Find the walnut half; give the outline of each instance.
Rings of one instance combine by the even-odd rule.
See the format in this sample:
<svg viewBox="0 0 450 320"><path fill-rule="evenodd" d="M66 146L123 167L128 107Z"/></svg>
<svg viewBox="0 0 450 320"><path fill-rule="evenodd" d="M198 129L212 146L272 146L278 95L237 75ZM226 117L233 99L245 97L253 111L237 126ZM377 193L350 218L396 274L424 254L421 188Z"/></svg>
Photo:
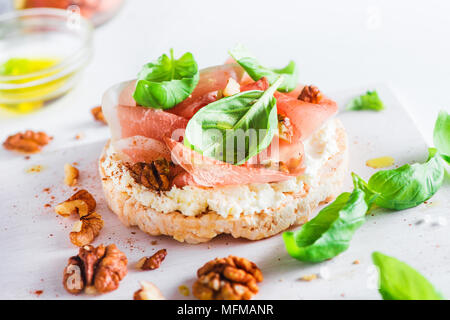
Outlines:
<svg viewBox="0 0 450 320"><path fill-rule="evenodd" d="M148 281L141 281L140 284L141 285L141 289L140 289L134 293L133 299L136 300L165 300L165 299L160 290L152 283Z"/></svg>
<svg viewBox="0 0 450 320"><path fill-rule="evenodd" d="M80 248L78 255L69 258L68 263L63 272L63 286L70 294L78 294L82 292L91 293L106 293L117 289L121 280L127 275L127 259L124 253L119 250L114 243L106 247L102 245L95 247L90 245Z"/></svg>
<svg viewBox="0 0 450 320"><path fill-rule="evenodd" d="M165 159L158 159L150 163L140 162L136 163L130 167L130 173L133 178L137 183L141 184L146 187L152 189L156 191L166 191L170 189L170 168L171 164Z"/></svg>
<svg viewBox="0 0 450 320"><path fill-rule="evenodd" d="M75 223L69 235L71 241L75 246L81 247L89 244L99 235L100 231L103 227L104 223L101 216L97 212L93 212L85 216L80 217L80 220Z"/></svg>
<svg viewBox="0 0 450 320"><path fill-rule="evenodd" d="M4 142L3 145L6 149L26 153L35 153L40 152L42 148L49 143L52 138L48 136L45 132L36 132L31 130L27 130L27 131L9 136Z"/></svg>
<svg viewBox="0 0 450 320"><path fill-rule="evenodd" d="M320 102L322 100L323 96L323 95L319 89L315 86L305 86L298 97L298 99L307 102L316 104Z"/></svg>
<svg viewBox="0 0 450 320"><path fill-rule="evenodd" d="M85 216L94 211L96 207L96 202L92 195L86 190L83 189L78 191L65 201L59 204L55 207L55 211L60 215L67 217L73 214L79 214L81 218L81 216Z"/></svg>
<svg viewBox="0 0 450 320"><path fill-rule="evenodd" d="M160 267L160 265L165 258L167 254L167 250L165 249L161 249L154 254L150 257L144 257L139 260L136 266L138 269L145 270L152 270L156 269Z"/></svg>
<svg viewBox="0 0 450 320"><path fill-rule="evenodd" d="M263 281L263 275L259 268L252 262L247 259L229 255L227 258L217 258L207 263L197 271L198 278L193 287L193 292L194 296L201 300L250 300L259 290L257 283Z"/></svg>
<svg viewBox="0 0 450 320"><path fill-rule="evenodd" d="M60 204L55 207L55 211L62 216L67 217L74 213L79 214L79 220L74 225L71 233L70 234L70 239L73 244L80 247L90 244L99 234L104 224L101 216L94 211L96 207L96 202L92 195L87 190L80 190L69 198L69 199Z"/></svg>

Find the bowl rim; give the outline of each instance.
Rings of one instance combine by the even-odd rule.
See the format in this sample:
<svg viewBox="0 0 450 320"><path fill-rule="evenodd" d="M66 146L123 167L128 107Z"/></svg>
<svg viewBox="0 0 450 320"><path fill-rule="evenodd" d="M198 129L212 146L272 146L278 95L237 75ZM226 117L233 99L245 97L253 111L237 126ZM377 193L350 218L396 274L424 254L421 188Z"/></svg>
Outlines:
<svg viewBox="0 0 450 320"><path fill-rule="evenodd" d="M94 27L90 21L79 15L81 33L83 36L81 44L75 51L76 53L69 56L60 61L56 64L41 70L21 75L0 75L0 87L7 85L8 89L13 89L21 87L27 87L31 85L39 85L48 81L41 82L47 78L50 82L56 78L54 77L45 77L41 78L39 77L56 71L56 74L76 63L84 58L89 59L91 52L92 38ZM70 11L62 9L52 8L31 8L29 9L14 10L0 15L0 28L3 22L13 20L17 20L24 17L52 16L58 18L63 18L68 19ZM26 79L28 78L40 78L39 81L33 81L17 84L7 82L18 80Z"/></svg>

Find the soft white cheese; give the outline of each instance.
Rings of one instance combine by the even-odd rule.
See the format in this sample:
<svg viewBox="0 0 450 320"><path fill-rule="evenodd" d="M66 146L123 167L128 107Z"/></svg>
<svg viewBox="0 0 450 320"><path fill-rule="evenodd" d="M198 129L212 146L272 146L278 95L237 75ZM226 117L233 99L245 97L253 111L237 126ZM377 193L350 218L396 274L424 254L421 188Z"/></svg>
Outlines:
<svg viewBox="0 0 450 320"><path fill-rule="evenodd" d="M182 189L174 187L169 191L159 194L151 191L136 183L126 170L122 169L119 161L110 161L116 160L114 151L111 146L108 150L106 159L103 163L103 167L107 175L111 177L118 188L134 197L138 202L155 210L166 213L178 211L187 216L194 216L211 210L224 217L232 216L237 217L241 214L247 215L259 212L269 208L274 208L290 202L288 201L294 194L303 192L304 183L311 185L317 184L319 179L319 171L328 159L339 151L336 141L336 127L335 120L331 120L314 133L305 143L305 155L304 162L306 169L303 175L283 182L209 188L202 188L190 186L183 187ZM116 174L119 170L122 174Z"/></svg>

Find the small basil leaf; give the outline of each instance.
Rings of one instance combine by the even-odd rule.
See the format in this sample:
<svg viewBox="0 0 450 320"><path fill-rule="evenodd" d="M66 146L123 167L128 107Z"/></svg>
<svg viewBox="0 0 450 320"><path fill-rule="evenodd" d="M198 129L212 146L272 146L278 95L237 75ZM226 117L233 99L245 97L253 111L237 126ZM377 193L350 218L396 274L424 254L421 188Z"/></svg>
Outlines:
<svg viewBox="0 0 450 320"><path fill-rule="evenodd" d="M169 58L165 53L155 61L146 64L140 72L138 76L136 87L133 97L140 106L162 109L168 109L173 107L183 101L192 93L198 82L199 78L199 72L197 64L192 54L188 52L176 61L173 56L173 50L171 50Z"/></svg>
<svg viewBox="0 0 450 320"><path fill-rule="evenodd" d="M439 114L435 124L433 136L434 144L440 153L443 158L450 164L450 115L446 111L442 110Z"/></svg>
<svg viewBox="0 0 450 320"><path fill-rule="evenodd" d="M376 91L367 91L366 93L360 96L353 99L347 104L346 109L349 110L369 110L380 111L384 109L384 106L378 95Z"/></svg>
<svg viewBox="0 0 450 320"><path fill-rule="evenodd" d="M367 183L359 176L355 173L351 172L353 173L351 173L354 186L355 189L359 189L365 192L365 200L369 208L371 207L371 206L379 195L378 193L370 189Z"/></svg>
<svg viewBox="0 0 450 320"><path fill-rule="evenodd" d="M184 144L204 155L222 161L240 165L269 146L277 129L278 123L277 116L276 99L272 96L282 81L281 77L270 87L265 91L256 90L243 92L221 99L209 104L198 111L191 119L186 127Z"/></svg>
<svg viewBox="0 0 450 320"><path fill-rule="evenodd" d="M379 252L374 252L372 255L373 262L378 267L379 275L379 291L384 300L441 300L444 298L435 289L431 283L417 271L408 265L392 257L383 254Z"/></svg>
<svg viewBox="0 0 450 320"><path fill-rule="evenodd" d="M401 210L417 206L433 196L441 186L444 178L444 171L441 160L438 153L434 153L431 148L430 153L431 156L428 161L422 164L407 164L396 169L379 171L372 176L368 182L368 187L374 192L379 194L375 201L376 204L381 207L396 210Z"/></svg>
<svg viewBox="0 0 450 320"><path fill-rule="evenodd" d="M282 75L284 79L283 83L279 86L278 91L283 92L289 92L293 90L297 87L299 74L296 65L294 61L290 61L286 67L279 69L272 69L262 66L250 52L243 46L240 45L229 51L229 53L234 60L245 70L255 82L263 77L266 77L271 85Z"/></svg>
<svg viewBox="0 0 450 320"><path fill-rule="evenodd" d="M293 232L284 232L283 237L287 251L292 257L301 261L318 262L335 257L348 248L354 232L365 222L365 215L368 209L365 199L365 195L363 191L359 189L355 189L352 193L343 193L337 197L335 201L320 211L317 216L302 226L300 230Z"/></svg>

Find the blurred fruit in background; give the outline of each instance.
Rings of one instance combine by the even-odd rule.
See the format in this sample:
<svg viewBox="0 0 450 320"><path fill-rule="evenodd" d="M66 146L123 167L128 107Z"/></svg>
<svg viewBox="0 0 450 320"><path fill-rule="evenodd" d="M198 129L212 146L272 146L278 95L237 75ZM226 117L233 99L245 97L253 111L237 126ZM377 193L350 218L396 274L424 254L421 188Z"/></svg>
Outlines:
<svg viewBox="0 0 450 320"><path fill-rule="evenodd" d="M120 8L123 3L123 0L13 0L15 9L39 8L44 7L48 7L62 9L66 9L71 6L75 6L79 7L81 15L91 21L96 26L100 25L112 18Z"/></svg>

